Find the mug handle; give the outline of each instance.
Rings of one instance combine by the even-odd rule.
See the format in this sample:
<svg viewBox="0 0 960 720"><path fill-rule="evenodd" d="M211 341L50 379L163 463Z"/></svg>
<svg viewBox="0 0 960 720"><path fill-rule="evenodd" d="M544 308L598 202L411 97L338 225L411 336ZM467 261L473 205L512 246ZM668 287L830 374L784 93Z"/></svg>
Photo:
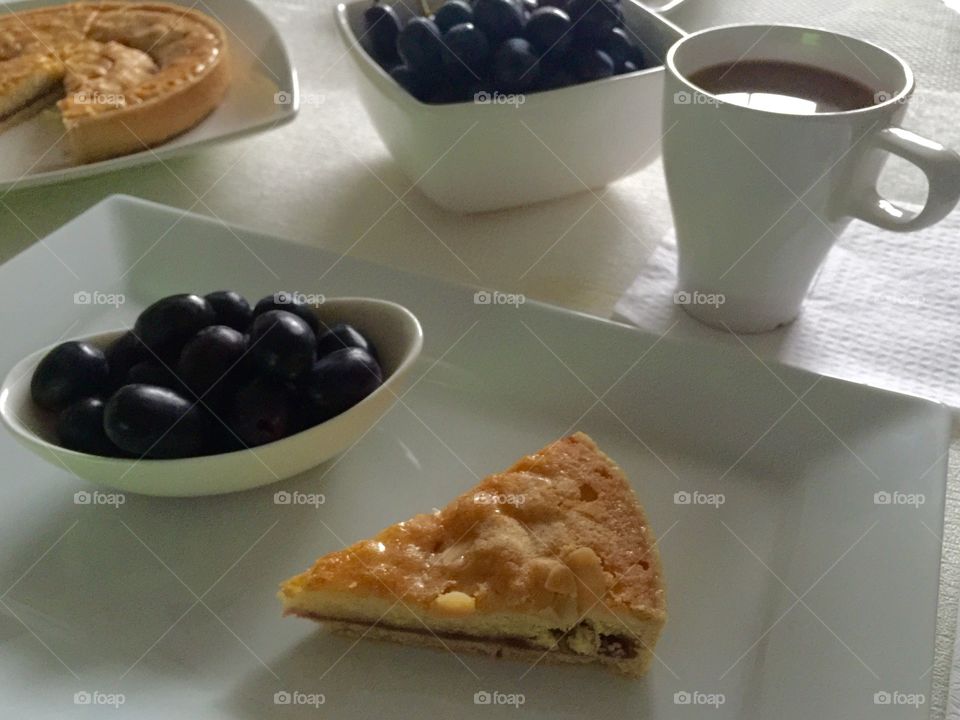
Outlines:
<svg viewBox="0 0 960 720"><path fill-rule="evenodd" d="M960 198L960 155L938 143L901 128L891 127L878 131L873 140L874 148L888 152L903 158L917 167L927 176L929 190L926 202L921 212L913 213L901 208L883 197L873 188L869 189L865 198L859 202L853 213L854 217L895 232L907 232L924 228L939 222L952 211Z"/></svg>

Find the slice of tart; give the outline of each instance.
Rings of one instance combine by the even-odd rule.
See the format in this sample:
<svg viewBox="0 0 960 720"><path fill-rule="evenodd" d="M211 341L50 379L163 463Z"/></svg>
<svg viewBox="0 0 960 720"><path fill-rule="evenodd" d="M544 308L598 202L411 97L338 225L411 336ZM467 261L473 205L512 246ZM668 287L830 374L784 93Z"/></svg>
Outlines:
<svg viewBox="0 0 960 720"><path fill-rule="evenodd" d="M333 630L352 635L520 659L529 662L597 663L628 676L639 677L650 665L655 645L666 618L665 594L656 542L643 510L621 469L585 434L579 433L552 443L504 472L490 476L443 508L388 527L375 536L318 559L311 569L284 582L280 594L285 613L318 620Z"/></svg>
<svg viewBox="0 0 960 720"><path fill-rule="evenodd" d="M41 52L24 54L9 60L0 60L0 132L28 119L56 103L64 94L62 82L64 75L64 65L54 54Z"/></svg>

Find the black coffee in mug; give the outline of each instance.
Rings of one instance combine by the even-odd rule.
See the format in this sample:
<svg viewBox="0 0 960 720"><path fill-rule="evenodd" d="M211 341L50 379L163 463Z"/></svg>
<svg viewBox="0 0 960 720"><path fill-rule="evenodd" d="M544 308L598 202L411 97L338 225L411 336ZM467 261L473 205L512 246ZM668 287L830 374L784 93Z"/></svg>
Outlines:
<svg viewBox="0 0 960 720"><path fill-rule="evenodd" d="M874 106L879 92L845 75L809 65L775 60L745 60L736 62L708 66L690 75L688 79L694 85L726 102L760 110L798 114L811 114L849 111Z"/></svg>

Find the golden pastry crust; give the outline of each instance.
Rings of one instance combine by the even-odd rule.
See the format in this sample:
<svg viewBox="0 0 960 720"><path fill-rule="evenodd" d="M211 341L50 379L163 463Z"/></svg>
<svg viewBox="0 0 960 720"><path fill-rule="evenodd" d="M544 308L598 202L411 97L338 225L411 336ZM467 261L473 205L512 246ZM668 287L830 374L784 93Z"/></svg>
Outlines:
<svg viewBox="0 0 960 720"><path fill-rule="evenodd" d="M640 649L610 660L628 675L643 673L666 617L665 593L657 544L644 513L621 469L582 432L555 442L503 472L490 476L440 510L390 526L371 538L318 559L311 569L283 583L280 594L286 612L334 623L335 628L354 628L377 621L381 637L416 634L415 643L434 644L421 625L425 619L433 632L443 632L467 646L487 642L487 652L508 646L513 654L556 649L562 635L570 657L557 660L581 662L580 656L596 657L601 641L610 643L620 635Z"/></svg>
<svg viewBox="0 0 960 720"><path fill-rule="evenodd" d="M28 53L39 53L58 54L59 49L69 44L79 42L85 39L88 26L93 16L93 4L76 4L46 7L28 11L12 10L0 16L0 61L9 60Z"/></svg>
<svg viewBox="0 0 960 720"><path fill-rule="evenodd" d="M310 570L283 585L284 595L293 595L302 590L343 589L388 598L402 595L407 603L429 609L437 595L456 590L475 598L478 611L536 610L562 597L576 595L581 609L596 603L599 595L609 607L660 613L666 609L660 562L651 528L620 468L583 433L554 442L536 454L523 458L507 471L490 476L439 511L390 526L372 538L320 558Z"/></svg>
<svg viewBox="0 0 960 720"><path fill-rule="evenodd" d="M43 53L28 53L0 63L0 123L25 119L23 111L32 109L39 110L56 102L64 75L64 67L62 61L56 56ZM44 103L37 103L41 99L45 99Z"/></svg>
<svg viewBox="0 0 960 720"><path fill-rule="evenodd" d="M229 83L226 32L216 21L193 9L160 3L94 2L58 6L0 16L0 117L5 98L1 88L40 68L23 67L22 57L52 57L62 63L63 98L58 102L74 157L82 163L128 153L157 145L193 127L221 102Z"/></svg>

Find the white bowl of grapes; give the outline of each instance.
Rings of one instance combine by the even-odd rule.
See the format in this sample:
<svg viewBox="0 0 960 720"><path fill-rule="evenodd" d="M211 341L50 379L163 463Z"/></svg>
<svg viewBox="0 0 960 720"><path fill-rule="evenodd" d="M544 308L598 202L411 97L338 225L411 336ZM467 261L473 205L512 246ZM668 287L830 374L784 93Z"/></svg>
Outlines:
<svg viewBox="0 0 960 720"><path fill-rule="evenodd" d="M186 293L160 298L141 312L132 327L64 341L30 354L10 370L0 389L0 418L17 439L39 457L86 480L118 490L157 496L199 496L246 490L296 475L327 461L355 444L396 402L424 340L418 319L407 309L392 302L369 298L331 298L284 291L269 295L252 305L236 291L215 291L205 295Z"/></svg>
<svg viewBox="0 0 960 720"><path fill-rule="evenodd" d="M421 192L446 209L466 213L525 205L599 188L647 165L659 156L662 122L663 62L668 48L684 34L665 17L633 0L437 0L432 6L409 0L352 0L335 8L338 29L359 76L359 96L378 134L402 170Z"/></svg>

